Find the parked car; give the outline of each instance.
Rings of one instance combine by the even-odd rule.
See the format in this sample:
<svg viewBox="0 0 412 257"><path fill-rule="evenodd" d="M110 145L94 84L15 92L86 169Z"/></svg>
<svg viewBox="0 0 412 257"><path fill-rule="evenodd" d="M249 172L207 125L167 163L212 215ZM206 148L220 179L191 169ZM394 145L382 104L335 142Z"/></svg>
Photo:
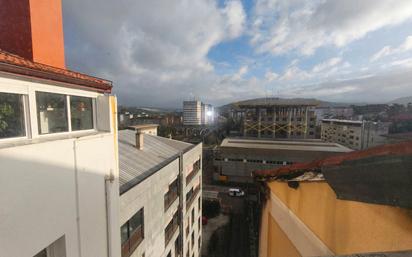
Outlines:
<svg viewBox="0 0 412 257"><path fill-rule="evenodd" d="M238 197L244 196L245 194L246 193L242 190L238 188L230 188L228 191L229 196Z"/></svg>

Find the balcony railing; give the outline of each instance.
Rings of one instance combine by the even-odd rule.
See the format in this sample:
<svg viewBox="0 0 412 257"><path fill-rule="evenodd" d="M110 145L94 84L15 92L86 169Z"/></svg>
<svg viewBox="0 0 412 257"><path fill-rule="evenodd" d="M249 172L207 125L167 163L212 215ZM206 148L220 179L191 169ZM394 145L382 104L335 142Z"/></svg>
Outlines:
<svg viewBox="0 0 412 257"><path fill-rule="evenodd" d="M200 162L200 160L199 160L195 162L193 166L193 170L186 176L186 185L188 185L192 179L196 176L201 167Z"/></svg>
<svg viewBox="0 0 412 257"><path fill-rule="evenodd" d="M175 202L178 197L178 195L177 188L176 190L170 191L165 194L164 199L164 207L165 213L168 210L171 205Z"/></svg>
<svg viewBox="0 0 412 257"><path fill-rule="evenodd" d="M186 199L186 211L188 211L193 202L198 194L200 190L200 185L199 185L192 191L194 192L190 195L189 199Z"/></svg>
<svg viewBox="0 0 412 257"><path fill-rule="evenodd" d="M175 233L179 226L178 211L174 214L174 215L172 219L167 226L165 230L165 246L167 246L170 241Z"/></svg>
<svg viewBox="0 0 412 257"><path fill-rule="evenodd" d="M121 249L121 256L123 257L127 257L131 255L134 251L140 244L143 240L144 236L143 235L143 227L141 224L130 236L128 240L123 243Z"/></svg>

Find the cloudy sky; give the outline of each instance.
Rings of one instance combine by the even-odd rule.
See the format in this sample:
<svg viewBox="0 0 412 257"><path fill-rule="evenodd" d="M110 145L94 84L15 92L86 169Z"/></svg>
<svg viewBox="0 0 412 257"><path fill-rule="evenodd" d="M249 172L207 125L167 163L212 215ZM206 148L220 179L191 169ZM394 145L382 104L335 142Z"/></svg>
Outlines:
<svg viewBox="0 0 412 257"><path fill-rule="evenodd" d="M220 105L236 100L267 96L292 97L314 97L325 100L345 102L373 102L388 101L398 97L412 95L412 0L309 0L118 0L63 0L63 8L67 66L71 69L106 78L114 82L114 90L120 104L132 106L163 107L180 107L183 100L197 98L209 103Z"/></svg>

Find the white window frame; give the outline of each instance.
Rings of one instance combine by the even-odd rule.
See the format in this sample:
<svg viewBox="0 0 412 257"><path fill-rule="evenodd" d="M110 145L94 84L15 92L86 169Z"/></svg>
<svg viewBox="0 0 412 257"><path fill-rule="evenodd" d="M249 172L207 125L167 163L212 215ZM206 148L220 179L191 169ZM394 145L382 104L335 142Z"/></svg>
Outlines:
<svg viewBox="0 0 412 257"><path fill-rule="evenodd" d="M68 127L68 131L62 132L43 134L39 134L38 131L37 109L37 102L35 98L35 107L36 119L35 123L37 124L37 136L40 138L48 137L52 137L64 135L73 135L86 133L91 132L95 132L97 131L96 124L97 126L96 117L96 97L94 97L82 95L67 93L56 91L48 91L34 89L34 98L35 96L36 92L40 92L54 94L58 94L65 95L66 97L66 107L67 111ZM92 105L93 111L92 109L93 119L93 128L91 129L80 130L72 131L71 123L70 96L75 96L84 97L92 99Z"/></svg>
<svg viewBox="0 0 412 257"><path fill-rule="evenodd" d="M21 95L23 107L24 122L24 126L25 136L22 136L12 137L0 139L0 143L5 143L24 140L29 139L31 135L30 122L30 116L28 110L29 110L28 101L28 95L21 91L15 90L17 91L11 90L5 90L2 88L0 92L0 93Z"/></svg>

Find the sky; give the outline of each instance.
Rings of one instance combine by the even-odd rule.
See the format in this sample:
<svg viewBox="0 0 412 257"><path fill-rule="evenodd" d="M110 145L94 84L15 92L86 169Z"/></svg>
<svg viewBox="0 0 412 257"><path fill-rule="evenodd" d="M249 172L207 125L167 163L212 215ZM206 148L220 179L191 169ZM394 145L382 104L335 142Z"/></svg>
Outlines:
<svg viewBox="0 0 412 257"><path fill-rule="evenodd" d="M412 1L404 0L255 0L63 0L63 8L66 60L67 68L114 81L113 93L117 95L119 104L129 106L173 108L181 108L183 100L199 99L217 106L240 100L262 97L294 97L315 98L328 101L355 103L371 103L386 102L402 96L412 96Z"/></svg>

